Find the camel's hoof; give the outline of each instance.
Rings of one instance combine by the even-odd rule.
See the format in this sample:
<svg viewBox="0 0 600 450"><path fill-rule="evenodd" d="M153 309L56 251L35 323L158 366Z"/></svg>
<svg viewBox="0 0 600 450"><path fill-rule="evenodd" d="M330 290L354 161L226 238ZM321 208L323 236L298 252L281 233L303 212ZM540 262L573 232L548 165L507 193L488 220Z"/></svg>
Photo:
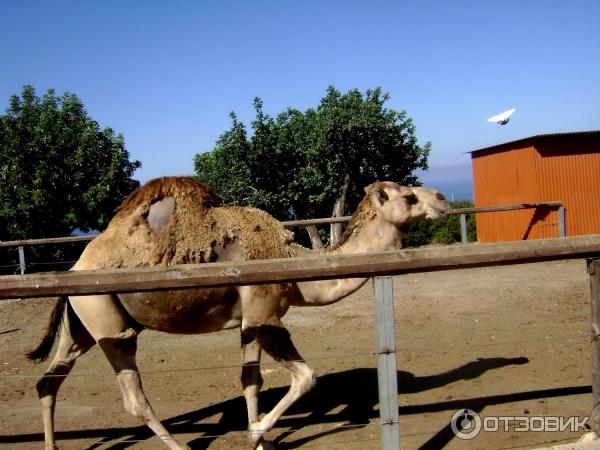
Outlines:
<svg viewBox="0 0 600 450"><path fill-rule="evenodd" d="M249 441L252 447L256 450L277 450L277 446L271 442L264 439L262 435L266 432L261 428L261 422L253 422L248 425L248 435Z"/></svg>
<svg viewBox="0 0 600 450"><path fill-rule="evenodd" d="M260 427L260 422L252 422L254 423L249 423L248 428L248 439L251 446L255 450L259 449L263 441L262 435L264 434Z"/></svg>
<svg viewBox="0 0 600 450"><path fill-rule="evenodd" d="M595 432L591 431L581 436L577 441L579 443L589 442L592 441L597 440L600 438L599 437Z"/></svg>

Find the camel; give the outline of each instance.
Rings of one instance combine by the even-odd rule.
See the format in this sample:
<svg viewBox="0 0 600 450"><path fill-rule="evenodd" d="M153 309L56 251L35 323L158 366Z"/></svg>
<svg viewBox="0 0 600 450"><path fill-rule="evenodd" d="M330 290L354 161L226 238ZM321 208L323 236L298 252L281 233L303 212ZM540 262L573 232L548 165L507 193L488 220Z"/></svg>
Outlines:
<svg viewBox="0 0 600 450"><path fill-rule="evenodd" d="M292 404L315 385L316 377L295 347L281 319L291 306L319 306L335 303L360 288L369 278L355 278L252 286L241 286L105 295L60 297L52 313L46 333L38 347L27 355L39 363L47 358L57 337L59 342L53 360L36 386L41 403L46 449L57 449L54 433L54 411L58 389L78 358L97 343L113 367L122 394L125 410L141 420L171 449L189 448L177 441L160 422L145 396L136 362L137 335L144 329L183 334L211 332L241 327L242 370L241 383L247 406L249 444L254 449L272 447L263 437ZM72 270L171 265L288 257L312 254L338 254L376 252L397 249L409 224L416 221L443 217L450 207L437 190L420 187L404 187L392 182L376 182L365 188L365 196L350 220L340 243L331 248L312 251L292 242L293 235L265 211L247 207L221 205L214 190L189 177L164 177L149 182L132 193L121 205L104 232L89 243ZM291 374L291 384L287 393L272 410L260 419L258 408L258 395L263 383L260 371L261 351L266 351Z"/></svg>

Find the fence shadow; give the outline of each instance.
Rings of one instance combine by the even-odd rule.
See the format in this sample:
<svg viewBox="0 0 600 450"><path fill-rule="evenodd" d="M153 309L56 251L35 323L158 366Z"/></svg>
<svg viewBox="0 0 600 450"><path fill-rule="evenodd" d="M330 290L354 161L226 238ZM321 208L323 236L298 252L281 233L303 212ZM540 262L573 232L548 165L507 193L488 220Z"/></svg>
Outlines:
<svg viewBox="0 0 600 450"><path fill-rule="evenodd" d="M441 410L448 410L453 412L462 409L470 409L480 414L485 407L499 404L540 399L592 393L592 386L579 386L556 388L492 396L445 402L438 404L438 409L430 409L431 405L410 406L411 413L431 412ZM451 427L450 416L447 424L419 448L422 450L433 450L442 448L455 438Z"/></svg>
<svg viewBox="0 0 600 450"><path fill-rule="evenodd" d="M363 427L378 416L377 370L373 368L358 368L319 376L316 388L293 405L277 424L278 429L283 430L275 440L281 449L294 449L323 436L343 432L349 427ZM215 438L233 431L242 432L246 430L246 409L243 395L162 421L173 434L195 434L199 436L187 443L192 449L206 449ZM460 380L476 379L488 371L511 365L527 364L528 359L523 357L510 358L480 358L446 372L428 376L416 376L410 372L398 371L399 393L415 393L444 386ZM590 386L543 390L419 405L400 407L400 415L418 414L448 410L452 412L461 408L469 408L478 411L491 404L505 403L527 399L543 398L591 392ZM144 426L57 432L58 441L97 438L97 442L87 449L103 447L115 450L128 448L137 442L151 438L153 434ZM269 411L287 391L287 386L268 389L261 393L260 406L262 411ZM307 426L325 423L337 423L337 428L294 440L288 439L297 431ZM0 444L34 442L43 441L43 433L0 436ZM451 439L449 426L432 437L427 444L427 448L439 448ZM220 414L218 423L202 423L202 421Z"/></svg>
<svg viewBox="0 0 600 450"><path fill-rule="evenodd" d="M528 240L531 232L534 226L539 222L544 221L553 210L556 211L556 208L552 208L546 205L542 205L535 208L534 212L525 232L522 240Z"/></svg>

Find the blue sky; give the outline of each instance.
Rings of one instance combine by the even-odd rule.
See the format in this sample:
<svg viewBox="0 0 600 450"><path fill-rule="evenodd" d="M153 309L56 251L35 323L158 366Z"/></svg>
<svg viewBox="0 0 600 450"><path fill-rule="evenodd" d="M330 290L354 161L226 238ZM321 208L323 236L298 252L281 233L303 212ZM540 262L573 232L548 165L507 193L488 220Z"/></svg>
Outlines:
<svg viewBox="0 0 600 450"><path fill-rule="evenodd" d="M212 149L217 137L231 125L228 114L233 109L246 124L252 119L252 98L262 97L265 111L274 115L289 106L301 109L316 106L330 84L340 89L381 87L392 95L388 107L406 110L416 123L419 142L432 141L431 165L439 176L455 177L466 171L439 169L470 164L465 151L539 133L600 129L600 1L349 1L95 1L17 1L0 3L0 109L5 111L10 95L20 92L23 84L32 84L41 96L49 87L78 94L91 117L123 134L132 157L144 163L135 176L142 181L161 175L192 174L194 154ZM485 122L487 117L513 107L518 108L510 123L503 127Z"/></svg>

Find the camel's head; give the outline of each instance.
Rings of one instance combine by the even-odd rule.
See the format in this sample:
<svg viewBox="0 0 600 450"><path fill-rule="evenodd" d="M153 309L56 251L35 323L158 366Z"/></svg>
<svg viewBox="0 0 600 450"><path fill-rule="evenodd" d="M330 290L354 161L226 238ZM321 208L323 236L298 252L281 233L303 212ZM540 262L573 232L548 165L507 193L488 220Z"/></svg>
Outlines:
<svg viewBox="0 0 600 450"><path fill-rule="evenodd" d="M450 206L443 195L438 190L422 187L408 187L399 185L394 182L376 182L365 188L366 193L380 218L393 224L400 229L405 229L409 224L426 219L437 219L444 216L450 210Z"/></svg>

